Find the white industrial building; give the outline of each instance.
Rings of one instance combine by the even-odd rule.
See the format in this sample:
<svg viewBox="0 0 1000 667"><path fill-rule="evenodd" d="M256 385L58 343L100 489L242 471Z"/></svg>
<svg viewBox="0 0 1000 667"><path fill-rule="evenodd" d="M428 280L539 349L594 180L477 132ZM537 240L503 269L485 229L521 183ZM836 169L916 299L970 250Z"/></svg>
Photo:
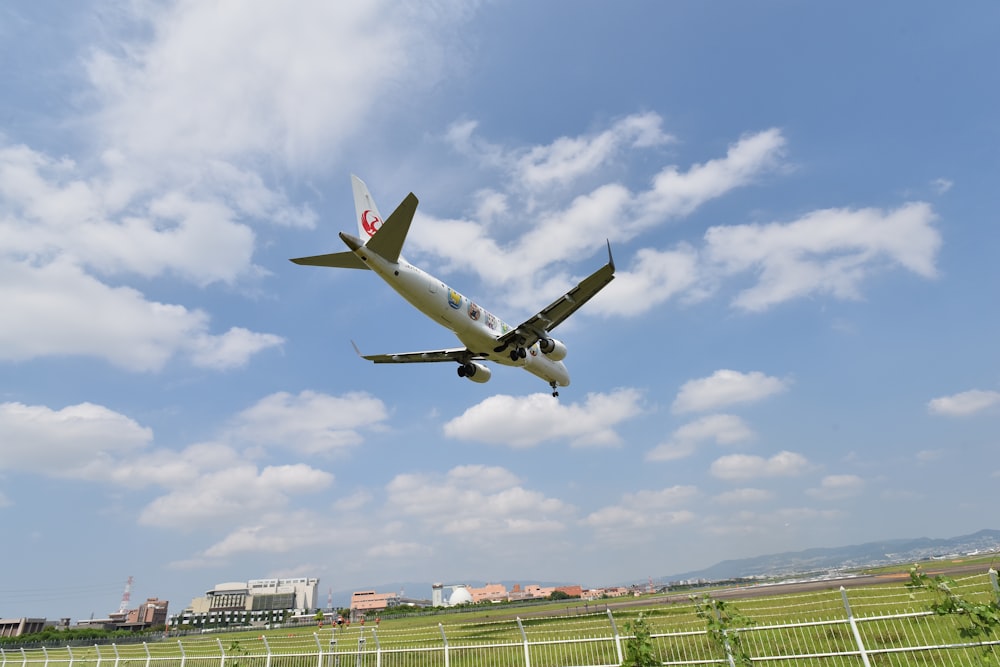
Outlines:
<svg viewBox="0 0 1000 667"><path fill-rule="evenodd" d="M183 625L206 626L263 624L282 621L288 616L307 613L317 608L319 578L257 579L244 582L230 582L217 584L203 596L194 598L188 608L171 618L171 626Z"/></svg>

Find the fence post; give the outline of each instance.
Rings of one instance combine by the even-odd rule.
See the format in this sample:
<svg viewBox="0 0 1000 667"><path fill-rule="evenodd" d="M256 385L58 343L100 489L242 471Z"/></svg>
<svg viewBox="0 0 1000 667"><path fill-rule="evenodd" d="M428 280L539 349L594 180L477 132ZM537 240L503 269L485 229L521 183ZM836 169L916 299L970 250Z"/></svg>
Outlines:
<svg viewBox="0 0 1000 667"><path fill-rule="evenodd" d="M860 656L865 667L870 667L870 661L851 608L847 596L845 587L841 585L840 589L845 609L847 613L850 626L859 650Z"/></svg>
<svg viewBox="0 0 1000 667"><path fill-rule="evenodd" d="M22 646L20 650L21 650L22 658L22 667L27 667L27 656L24 647Z"/></svg>
<svg viewBox="0 0 1000 667"><path fill-rule="evenodd" d="M0 667L6 667L7 657L6 658L6 653L2 646L0 646Z"/></svg>
<svg viewBox="0 0 1000 667"><path fill-rule="evenodd" d="M226 657L225 648L224 648L220 638L216 637L216 640L221 654L220 663L220 667L225 667L225 661Z"/></svg>
<svg viewBox="0 0 1000 667"><path fill-rule="evenodd" d="M446 634L443 627L443 623L439 623L439 629L442 636L443 642L445 663L445 667L450 667L450 663L449 648Z"/></svg>
<svg viewBox="0 0 1000 667"><path fill-rule="evenodd" d="M44 667L48 667L49 663L49 655L46 647L44 645L40 648L42 648L43 654L45 658L44 661Z"/></svg>
<svg viewBox="0 0 1000 667"><path fill-rule="evenodd" d="M609 607L606 606L606 611L613 633L615 644L618 664L624 663L624 656L622 646L621 639L615 620Z"/></svg>
<svg viewBox="0 0 1000 667"><path fill-rule="evenodd" d="M95 667L101 667L102 657L99 645L95 644L94 646L97 657L97 659Z"/></svg>
<svg viewBox="0 0 1000 667"><path fill-rule="evenodd" d="M372 627L371 630L373 636L376 644L376 667L381 667L381 651L380 642L377 633L376 628Z"/></svg>
<svg viewBox="0 0 1000 667"><path fill-rule="evenodd" d="M517 624L522 636L525 662L525 667L531 667L529 646L527 637L520 617L516 617Z"/></svg>
<svg viewBox="0 0 1000 667"><path fill-rule="evenodd" d="M180 639L177 640L178 645L181 655L180 667L185 667L186 659L186 653Z"/></svg>
<svg viewBox="0 0 1000 667"><path fill-rule="evenodd" d="M271 667L272 657L272 652L268 643L266 635L261 634L261 638L264 644L266 650L265 667ZM316 644L319 644L318 640Z"/></svg>
<svg viewBox="0 0 1000 667"><path fill-rule="evenodd" d="M990 568L989 572L988 572L994 593L994 595L998 603L1000 603L1000 584L998 584L998 574L996 569Z"/></svg>
<svg viewBox="0 0 1000 667"><path fill-rule="evenodd" d="M322 647L318 633L314 632L313 634L317 647L317 652L318 656L317 661L317 667L323 667L323 651ZM332 652L332 648L335 643L334 634L331 637L331 654Z"/></svg>
<svg viewBox="0 0 1000 667"><path fill-rule="evenodd" d="M70 659L68 665L68 667L73 667L75 656L73 655L72 648L67 644L65 648L68 654Z"/></svg>
<svg viewBox="0 0 1000 667"><path fill-rule="evenodd" d="M364 652L365 648L366 641L363 635L363 628L362 631L359 635L358 642L356 658L356 663L355 667L361 667L362 661L362 653Z"/></svg>
<svg viewBox="0 0 1000 667"><path fill-rule="evenodd" d="M119 667L120 660L120 656L117 645L116 643L111 643L115 655L114 667Z"/></svg>
<svg viewBox="0 0 1000 667"><path fill-rule="evenodd" d="M145 650L146 656L146 660L145 667L150 667L151 661L151 655L149 650L148 643L144 641L143 644Z"/></svg>

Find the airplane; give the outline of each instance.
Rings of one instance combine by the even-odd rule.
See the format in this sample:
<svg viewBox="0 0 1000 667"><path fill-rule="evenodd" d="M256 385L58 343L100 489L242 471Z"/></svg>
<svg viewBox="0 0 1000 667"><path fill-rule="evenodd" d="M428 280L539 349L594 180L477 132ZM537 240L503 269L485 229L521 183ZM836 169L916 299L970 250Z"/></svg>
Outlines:
<svg viewBox="0 0 1000 667"><path fill-rule="evenodd" d="M389 354L364 355L352 340L356 353L364 359L377 363L458 362L458 376L483 384L491 378L492 371L482 360L522 368L548 382L554 396L558 396L557 387L569 386L570 378L563 360L567 354L567 346L549 333L614 279L615 266L608 241L608 262L558 299L516 327L512 327L498 317L433 276L406 261L400 253L418 204L418 199L411 191L388 218L383 220L365 183L352 174L352 184L359 236L338 232L349 251L290 259L296 264L328 267L372 270L413 306L431 319L452 331L464 347Z"/></svg>

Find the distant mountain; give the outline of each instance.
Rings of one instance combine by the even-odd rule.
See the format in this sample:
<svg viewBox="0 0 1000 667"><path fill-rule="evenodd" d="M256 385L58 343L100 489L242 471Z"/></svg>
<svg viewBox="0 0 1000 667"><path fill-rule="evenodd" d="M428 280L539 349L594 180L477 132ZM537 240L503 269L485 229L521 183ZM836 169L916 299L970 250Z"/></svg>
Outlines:
<svg viewBox="0 0 1000 667"><path fill-rule="evenodd" d="M841 547L808 549L803 551L764 555L756 557L723 561L704 569L663 577L661 581L681 581L695 579L720 580L738 577L765 576L781 576L806 573L821 570L860 568L910 561L914 562L951 555L963 555L1000 549L1000 530L982 530L970 535L942 539L922 538L889 540Z"/></svg>

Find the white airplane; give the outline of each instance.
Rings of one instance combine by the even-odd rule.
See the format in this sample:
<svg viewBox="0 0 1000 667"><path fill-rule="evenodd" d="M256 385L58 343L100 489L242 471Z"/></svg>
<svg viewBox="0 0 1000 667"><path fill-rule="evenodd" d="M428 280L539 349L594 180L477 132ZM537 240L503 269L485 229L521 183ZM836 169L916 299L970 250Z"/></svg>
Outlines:
<svg viewBox="0 0 1000 667"><path fill-rule="evenodd" d="M339 235L350 251L291 259L295 264L372 270L412 305L433 320L451 330L465 347L391 354L362 355L355 344L355 351L364 359L379 363L458 362L458 375L479 383L485 383L492 377L491 369L480 361L487 360L504 365L523 368L549 383L554 396L558 396L557 386L569 386L570 379L563 361L567 353L566 345L550 336L550 331L565 320L613 279L615 267L608 242L609 262L564 295L518 326L513 327L436 278L407 262L400 253L418 203L416 196L411 192L384 222L364 182L352 174L359 238L340 231Z"/></svg>

